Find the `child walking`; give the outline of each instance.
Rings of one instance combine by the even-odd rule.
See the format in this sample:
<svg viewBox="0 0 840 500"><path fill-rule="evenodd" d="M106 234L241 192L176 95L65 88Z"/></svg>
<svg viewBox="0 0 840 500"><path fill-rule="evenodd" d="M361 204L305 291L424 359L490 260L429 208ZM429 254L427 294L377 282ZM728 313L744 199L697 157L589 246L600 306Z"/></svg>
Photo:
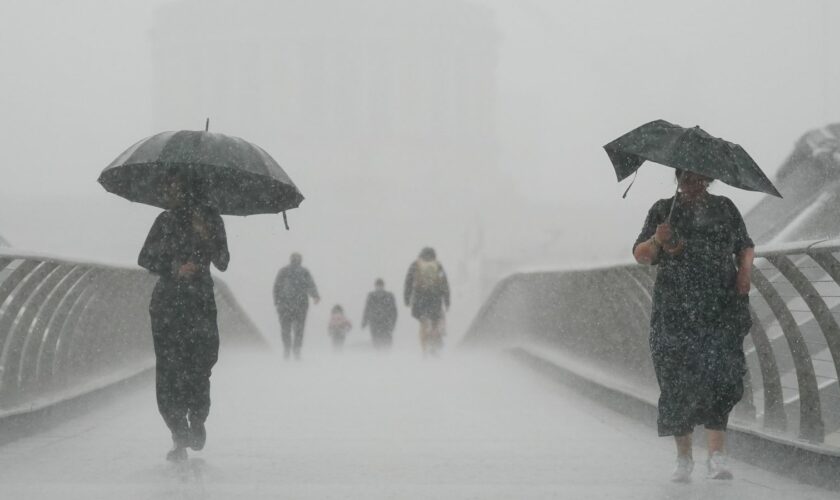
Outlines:
<svg viewBox="0 0 840 500"><path fill-rule="evenodd" d="M328 331L332 340L334 351L341 351L344 345L346 334L352 329L352 325L345 315L342 306L336 305L332 308Z"/></svg>

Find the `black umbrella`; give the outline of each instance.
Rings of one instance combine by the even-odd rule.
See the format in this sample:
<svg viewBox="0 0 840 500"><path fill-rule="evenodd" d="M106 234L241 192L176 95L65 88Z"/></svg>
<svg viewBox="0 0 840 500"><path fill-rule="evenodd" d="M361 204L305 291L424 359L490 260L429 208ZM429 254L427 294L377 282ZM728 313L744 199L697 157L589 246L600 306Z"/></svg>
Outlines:
<svg viewBox="0 0 840 500"><path fill-rule="evenodd" d="M189 184L200 184L206 200L222 214L233 215L248 215L264 213L278 213L300 206L303 196L283 169L261 148L240 138L204 131L170 131L160 133L139 141L115 159L100 175L98 181L108 191L130 200L163 208L169 208L167 190L164 184L174 174L195 181Z"/></svg>
<svg viewBox="0 0 840 500"><path fill-rule="evenodd" d="M604 146L620 181L634 173L646 160L678 169L685 170L716 179L738 188L766 193L781 198L781 195L755 162L741 146L712 136L698 126L691 128L684 128L662 120L656 120L636 128Z"/></svg>

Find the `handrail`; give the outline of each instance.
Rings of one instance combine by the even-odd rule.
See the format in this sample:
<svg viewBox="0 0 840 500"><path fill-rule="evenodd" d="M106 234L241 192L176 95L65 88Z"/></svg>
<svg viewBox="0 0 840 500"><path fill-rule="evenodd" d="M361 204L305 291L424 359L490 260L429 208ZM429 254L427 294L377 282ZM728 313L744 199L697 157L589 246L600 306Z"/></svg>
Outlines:
<svg viewBox="0 0 840 500"><path fill-rule="evenodd" d="M737 416L748 415L742 424L810 443L840 442L840 281L840 238L766 245L757 248L751 296L753 327L750 333L753 348L747 349L750 380ZM508 346L528 343L569 352L627 376L641 387L656 388L648 346L650 299L657 268L628 262L587 269L515 273L501 281L492 292L472 323L463 341L465 345L489 345L495 342Z"/></svg>
<svg viewBox="0 0 840 500"><path fill-rule="evenodd" d="M3 248L0 252L0 418L37 410L127 379L154 366L148 306L156 278L141 268L77 261L56 256ZM214 277L217 285L215 290L222 343L265 344L264 339L222 281Z"/></svg>

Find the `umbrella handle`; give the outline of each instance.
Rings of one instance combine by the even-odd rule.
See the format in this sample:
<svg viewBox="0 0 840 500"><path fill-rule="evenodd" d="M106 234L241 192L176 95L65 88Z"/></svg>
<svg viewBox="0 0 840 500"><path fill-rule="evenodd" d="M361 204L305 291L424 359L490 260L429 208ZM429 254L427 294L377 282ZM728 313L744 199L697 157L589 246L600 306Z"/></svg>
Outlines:
<svg viewBox="0 0 840 500"><path fill-rule="evenodd" d="M208 132L209 130L209 117L206 118L205 128L205 132Z"/></svg>
<svg viewBox="0 0 840 500"><path fill-rule="evenodd" d="M287 231L290 229L289 226L286 213L285 211L282 212L284 224Z"/></svg>

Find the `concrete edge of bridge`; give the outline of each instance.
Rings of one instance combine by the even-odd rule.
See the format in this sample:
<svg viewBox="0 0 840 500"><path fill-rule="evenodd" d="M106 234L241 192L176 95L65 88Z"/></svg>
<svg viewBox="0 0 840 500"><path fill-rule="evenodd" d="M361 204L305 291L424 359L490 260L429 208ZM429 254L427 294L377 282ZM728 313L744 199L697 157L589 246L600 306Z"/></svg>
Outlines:
<svg viewBox="0 0 840 500"><path fill-rule="evenodd" d="M87 415L93 410L121 396L127 391L137 389L154 381L154 367L150 366L136 371L132 374L103 382L96 385L55 396L54 398L28 408L18 408L0 415L0 447L22 438L33 436L72 419Z"/></svg>
<svg viewBox="0 0 840 500"><path fill-rule="evenodd" d="M768 436L754 430L730 423L728 431L728 452L732 457L773 472L811 485L840 492L840 455L821 452L810 446L792 441ZM567 386L576 392L630 418L656 429L657 407L650 399L626 389L612 386L604 380L588 376L575 369L547 356L541 355L538 350L525 347L511 347L506 350L513 357L535 371ZM703 445L702 440L697 440L698 444Z"/></svg>

